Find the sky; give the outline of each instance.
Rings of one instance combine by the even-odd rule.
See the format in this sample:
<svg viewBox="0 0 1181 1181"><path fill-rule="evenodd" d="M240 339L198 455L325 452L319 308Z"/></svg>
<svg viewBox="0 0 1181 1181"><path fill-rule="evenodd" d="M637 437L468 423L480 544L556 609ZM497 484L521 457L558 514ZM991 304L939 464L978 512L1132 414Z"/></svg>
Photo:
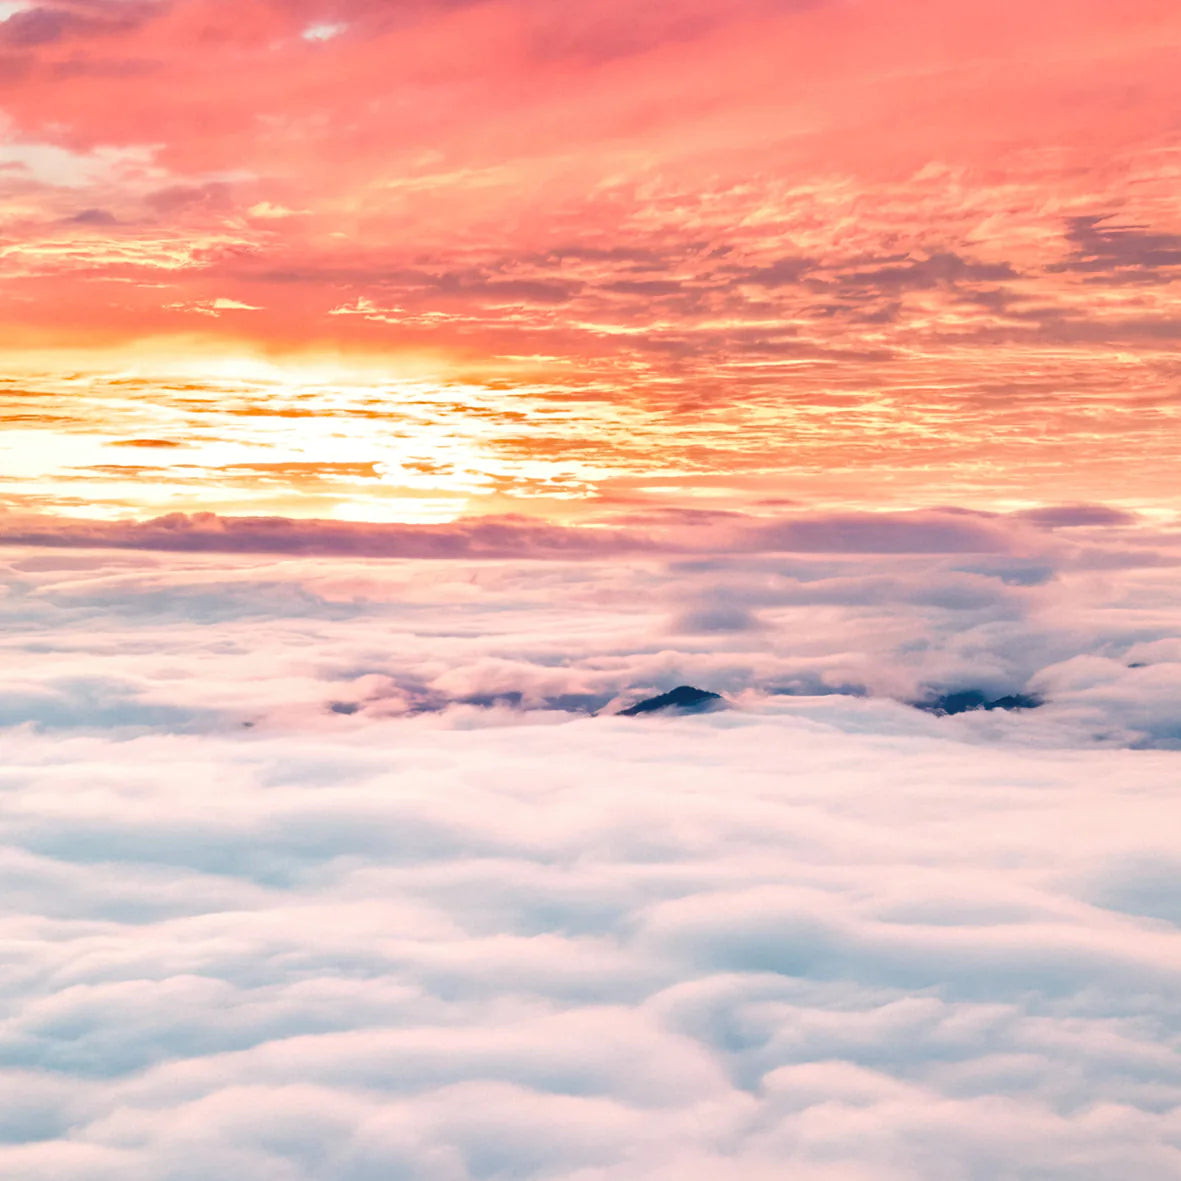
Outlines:
<svg viewBox="0 0 1181 1181"><path fill-rule="evenodd" d="M655 0L0 0L0 1175L13 1181L1025 1181L1172 1181L1181 1174L1181 864L1176 839L1181 761L1181 6L1169 0ZM718 695L710 712L628 714L628 707L687 684Z"/></svg>
<svg viewBox="0 0 1181 1181"><path fill-rule="evenodd" d="M241 0L71 0L0 4L0 259L3 503L9 514L136 520L178 512L425 523L512 514L595 525L639 505L759 512L780 498L839 508L962 506L1004 512L1048 503L1113 502L1130 511L1176 510L1178 313L1181 15L1169 0L958 0L667 0L642 6L599 0L573 5L534 0Z"/></svg>

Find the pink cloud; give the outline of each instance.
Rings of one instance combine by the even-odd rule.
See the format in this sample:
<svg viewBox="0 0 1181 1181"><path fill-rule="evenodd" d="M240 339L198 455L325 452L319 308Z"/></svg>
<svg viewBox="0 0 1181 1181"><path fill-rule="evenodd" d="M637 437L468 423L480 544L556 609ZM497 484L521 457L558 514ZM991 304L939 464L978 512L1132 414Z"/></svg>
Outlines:
<svg viewBox="0 0 1181 1181"><path fill-rule="evenodd" d="M779 552L877 554L1002 553L1048 544L1047 538L1027 526L991 516L948 511L902 513L815 513L769 522L738 514L706 515L702 523L682 523L675 514L659 527L642 530L593 526L563 526L528 517L469 518L438 526L315 520L274 517L222 517L212 513L175 513L145 521L109 522L16 516L0 522L0 543L73 548L109 548L189 552L262 553L386 557L537 557L626 555L632 553L723 552Z"/></svg>

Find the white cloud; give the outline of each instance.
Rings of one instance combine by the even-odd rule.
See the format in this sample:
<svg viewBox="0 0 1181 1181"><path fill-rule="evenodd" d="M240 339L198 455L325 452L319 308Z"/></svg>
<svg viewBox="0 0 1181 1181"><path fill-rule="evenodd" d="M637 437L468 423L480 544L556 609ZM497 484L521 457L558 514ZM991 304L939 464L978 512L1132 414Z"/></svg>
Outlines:
<svg viewBox="0 0 1181 1181"><path fill-rule="evenodd" d="M309 25L303 31L301 35L306 41L319 42L330 40L344 33L348 28L347 23L339 22L322 22Z"/></svg>
<svg viewBox="0 0 1181 1181"><path fill-rule="evenodd" d="M250 217L261 220L279 220L294 216L298 216L300 212L269 201L263 201L250 206L247 212Z"/></svg>
<svg viewBox="0 0 1181 1181"><path fill-rule="evenodd" d="M208 300L174 303L164 305L167 309L192 312L217 318L224 311L250 311L263 310L259 306L246 303L225 297L218 297Z"/></svg>
<svg viewBox="0 0 1181 1181"><path fill-rule="evenodd" d="M18 1181L359 1181L535 1178L547 1181L965 1181L980 1177L1165 1181L1181 1168L1181 1070L1177 1063L1181 903L1171 821L1181 752L1166 748L1176 660L1177 595L1164 571L1137 569L1009 582L942 557L727 559L697 564L331 561L21 551L6 554L4 767L0 770L0 883L5 966L0 978L0 1174ZM538 708L563 693L615 695L680 679L728 691L740 708L695 718L623 719L454 703L516 691ZM766 694L794 681L818 691L854 678L872 694L965 683L1042 689L1049 703L1036 711L936 718L884 696ZM674 628L710 606L756 614L760 627L686 634ZM426 701L440 711L396 717Z"/></svg>
<svg viewBox="0 0 1181 1181"><path fill-rule="evenodd" d="M10 732L1 828L16 853L5 865L10 956L0 1046L20 1095L0 1162L6 1176L183 1178L230 1166L240 1178L494 1177L762 1176L789 1166L801 1176L1103 1175L1122 1154L1150 1179L1174 1170L1181 1076L1170 1048L1181 970L1181 934L1127 895L1127 868L1160 847L1179 756L1169 751L1039 752L966 746L924 736L860 735L798 718L729 714L682 720L587 719L563 726L452 731L394 719L336 735L75 737L52 743L28 731ZM1174 876L1137 883L1158 904L1169 898Z"/></svg>

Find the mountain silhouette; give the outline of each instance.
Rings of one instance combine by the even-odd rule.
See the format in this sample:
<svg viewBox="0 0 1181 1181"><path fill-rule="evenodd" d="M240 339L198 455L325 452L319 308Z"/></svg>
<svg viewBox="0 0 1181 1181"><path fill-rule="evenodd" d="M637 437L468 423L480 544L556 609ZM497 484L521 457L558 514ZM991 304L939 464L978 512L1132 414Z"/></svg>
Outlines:
<svg viewBox="0 0 1181 1181"><path fill-rule="evenodd" d="M1013 694L991 699L979 690L971 689L942 694L914 704L916 708L941 716L954 715L975 710L1022 710L1036 708L1044 703L1042 699L1033 695Z"/></svg>
<svg viewBox="0 0 1181 1181"><path fill-rule="evenodd" d="M725 703L719 694L687 685L683 685L661 695L643 700L619 712L619 716L636 716L666 710L673 710L679 713L703 713L720 707Z"/></svg>

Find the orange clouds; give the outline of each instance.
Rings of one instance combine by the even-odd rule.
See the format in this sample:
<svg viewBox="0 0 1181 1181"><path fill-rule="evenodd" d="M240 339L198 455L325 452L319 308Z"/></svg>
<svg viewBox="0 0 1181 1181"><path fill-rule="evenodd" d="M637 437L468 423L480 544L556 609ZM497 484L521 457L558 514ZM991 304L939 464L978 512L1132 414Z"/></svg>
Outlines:
<svg viewBox="0 0 1181 1181"><path fill-rule="evenodd" d="M505 410L552 400L573 410L568 432L595 435L621 414L619 445L640 438L651 477L683 472L807 491L807 473L866 489L903 480L911 497L929 472L928 504L948 493L1032 498L1045 479L1075 480L1071 497L1110 496L1132 455L1148 466L1133 496L1149 499L1176 458L1173 356L1180 333L1181 220L1174 201L1181 149L1175 130L1181 95L1171 58L1181 39L1181 15L1166 3L955 4L674 0L642 8L605 0L575 7L530 1L415 3L72 3L15 6L0 27L0 94L9 128L0 177L1 345L11 350L82 346L137 350L177 339L170 373L184 373L186 350L382 358L501 391ZM534 428L526 450L550 465L571 442ZM459 431L480 451L513 451L512 436L489 440L475 417ZM253 454L248 462L341 462L312 444L297 456ZM574 480L586 493L601 481L582 445ZM101 425L103 410L79 389L78 417ZM393 431L401 427L397 397L382 400ZM382 462L381 446L346 462Z"/></svg>

